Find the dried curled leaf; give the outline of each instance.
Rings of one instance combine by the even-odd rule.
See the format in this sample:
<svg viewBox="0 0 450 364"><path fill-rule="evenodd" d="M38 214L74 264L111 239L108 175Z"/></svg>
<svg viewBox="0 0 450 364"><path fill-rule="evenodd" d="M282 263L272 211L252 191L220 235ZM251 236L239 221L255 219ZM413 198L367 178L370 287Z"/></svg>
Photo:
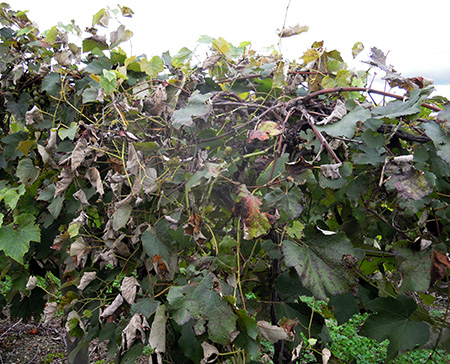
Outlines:
<svg viewBox="0 0 450 364"><path fill-rule="evenodd" d="M33 107L30 111L26 112L25 118L26 122L26 125L35 125L44 122L44 120L42 112L37 106L33 106Z"/></svg>
<svg viewBox="0 0 450 364"><path fill-rule="evenodd" d="M131 276L129 277L124 277L122 281L121 288L121 292L122 296L128 304L133 305L135 302L136 295L140 287L140 286L135 276Z"/></svg>
<svg viewBox="0 0 450 364"><path fill-rule="evenodd" d="M135 313L131 319L129 323L125 328L122 333L122 347L124 351L128 351L136 340L140 339L144 345L146 341L145 331L149 331L150 327L145 317L139 314L140 313Z"/></svg>
<svg viewBox="0 0 450 364"><path fill-rule="evenodd" d="M203 349L203 359L201 360L201 364L205 364L214 363L217 359L219 357L219 353L218 349L214 346L204 341L201 345Z"/></svg>
<svg viewBox="0 0 450 364"><path fill-rule="evenodd" d="M201 245L206 241L206 237L201 232L200 228L203 222L203 218L198 214L194 211L190 216L188 221L187 222L183 227L185 235L189 235L193 237L195 241Z"/></svg>
<svg viewBox="0 0 450 364"><path fill-rule="evenodd" d="M292 341L296 338L294 332L288 331L283 327L272 325L266 321L258 321L257 323L258 327L258 331L261 336L268 341L272 343L275 343L280 340Z"/></svg>
<svg viewBox="0 0 450 364"><path fill-rule="evenodd" d="M320 170L323 176L329 178L334 179L332 180L337 179L341 177L339 170L340 167L342 167L342 163L338 163L340 164L330 164L322 165L320 166Z"/></svg>
<svg viewBox="0 0 450 364"><path fill-rule="evenodd" d="M46 324L52 320L52 319L55 315L58 309L58 303L56 302L50 302L46 303L43 313L44 313L44 324Z"/></svg>
<svg viewBox="0 0 450 364"><path fill-rule="evenodd" d="M278 32L278 36L282 38L289 37L300 34L309 30L309 27L307 26L300 26L299 24L295 24L297 25L285 28L280 32Z"/></svg>
<svg viewBox="0 0 450 364"><path fill-rule="evenodd" d="M101 313L100 318L103 319L104 319L114 314L115 311L123 304L124 300L121 294L118 294L112 303Z"/></svg>
<svg viewBox="0 0 450 364"><path fill-rule="evenodd" d="M94 270L93 272L84 272L79 284L77 287L80 291L84 290L89 284L90 283L97 278L97 274Z"/></svg>
<svg viewBox="0 0 450 364"><path fill-rule="evenodd" d="M86 177L99 194L102 195L104 194L103 183L101 179L100 173L97 168L94 167L90 167L86 173Z"/></svg>
<svg viewBox="0 0 450 364"><path fill-rule="evenodd" d="M74 176L73 172L71 171L67 168L63 168L59 176L59 180L55 183L55 193L54 197L56 197L66 191L67 189L71 184L73 180Z"/></svg>
<svg viewBox="0 0 450 364"><path fill-rule="evenodd" d="M28 281L26 285L26 290L30 290L30 291L34 289L37 285L37 278L34 276L30 276Z"/></svg>
<svg viewBox="0 0 450 364"><path fill-rule="evenodd" d="M325 118L321 121L316 123L318 125L326 125L331 122L335 122L340 120L347 114L347 110L345 106L344 102L339 99L338 99L334 108L332 112L329 116Z"/></svg>

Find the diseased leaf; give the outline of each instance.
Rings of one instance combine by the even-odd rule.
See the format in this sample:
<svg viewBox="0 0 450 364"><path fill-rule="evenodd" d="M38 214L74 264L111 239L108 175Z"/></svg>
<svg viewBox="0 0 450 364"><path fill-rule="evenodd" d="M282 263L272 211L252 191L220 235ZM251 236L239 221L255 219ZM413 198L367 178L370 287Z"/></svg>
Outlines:
<svg viewBox="0 0 450 364"><path fill-rule="evenodd" d="M364 46L362 42L356 42L352 48L352 56L354 60L364 49Z"/></svg>
<svg viewBox="0 0 450 364"><path fill-rule="evenodd" d="M435 281L441 280L445 278L448 270L450 267L450 261L448 257L445 253L433 250L432 259L432 263L430 275L430 288L437 282ZM425 277L429 276L426 273Z"/></svg>
<svg viewBox="0 0 450 364"><path fill-rule="evenodd" d="M84 272L81 279L79 285L76 287L81 291L83 291L89 284L90 283L97 278L97 274L94 270L93 272Z"/></svg>
<svg viewBox="0 0 450 364"><path fill-rule="evenodd" d="M123 304L124 300L121 294L118 294L112 303L101 313L100 318L103 319L108 317L114 314L115 311Z"/></svg>
<svg viewBox="0 0 450 364"><path fill-rule="evenodd" d="M135 313L128 324L122 332L122 346L124 351L128 351L132 346L136 340L140 339L142 343L146 343L146 336L145 332L149 330L150 327L145 317L137 313Z"/></svg>
<svg viewBox="0 0 450 364"><path fill-rule="evenodd" d="M120 25L118 29L115 31L111 32L110 37L110 49L112 49L116 47L120 44L124 42L129 40L133 35L133 32L129 30L125 29L125 25Z"/></svg>
<svg viewBox="0 0 450 364"><path fill-rule="evenodd" d="M328 293L333 295L346 293L355 282L355 278L350 270L346 270L342 262L343 255L356 255L353 247L349 240L341 233L329 236L319 235L311 235L311 232L305 236L307 244L300 245L288 240L283 241L282 249L285 260L287 266L294 267L298 274L304 286L312 292L314 296L321 299L325 299Z"/></svg>
<svg viewBox="0 0 450 364"><path fill-rule="evenodd" d="M426 196L433 192L433 190L426 178L424 172L416 170L410 163L397 162L388 162L385 166L385 174L389 177L385 182L388 189L397 191L401 198L406 199L421 200Z"/></svg>
<svg viewBox="0 0 450 364"><path fill-rule="evenodd" d="M243 224L244 238L247 239L252 239L267 234L271 227L269 217L273 217L268 214L260 211L261 201L258 197L251 194L244 185L240 185L240 190L233 208L233 214L239 218L240 218Z"/></svg>
<svg viewBox="0 0 450 364"><path fill-rule="evenodd" d="M79 167L86 157L91 151L91 147L88 146L88 141L84 138L80 138L77 142L72 152L71 159L71 170L74 171Z"/></svg>
<svg viewBox="0 0 450 364"><path fill-rule="evenodd" d="M201 346L203 349L203 358L201 362L202 364L215 363L218 357L219 357L219 353L218 349L214 346L206 342L202 342Z"/></svg>

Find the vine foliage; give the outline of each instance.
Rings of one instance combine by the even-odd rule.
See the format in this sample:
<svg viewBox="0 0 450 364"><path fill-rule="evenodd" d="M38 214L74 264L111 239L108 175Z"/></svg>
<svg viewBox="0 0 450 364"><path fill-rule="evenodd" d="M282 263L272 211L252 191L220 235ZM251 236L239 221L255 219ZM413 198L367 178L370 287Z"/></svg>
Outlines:
<svg viewBox="0 0 450 364"><path fill-rule="evenodd" d="M432 89L423 78L405 78L388 65L382 51L372 47L368 68L382 68L387 85L405 90L402 97L368 88L368 71L350 71L337 50L327 51L322 42L316 42L296 61L288 63L277 51L265 56L253 53L248 42L234 46L221 38L202 37L200 41L210 46L210 55L198 65L189 48L152 57L127 55L119 46L133 35L123 24L106 36L100 35L111 18L132 15L131 8L103 9L93 16L93 26L85 38L75 23L55 26L43 33L21 12L0 4L0 89L0 263L2 276L10 275L14 286L0 302L10 306L11 316L51 318L56 312L64 312L67 329L76 345L68 358L73 359L94 337L107 342L110 354L119 362L130 363L150 346L153 362L249 362L256 359L266 342L274 343L274 363L290 363L313 351L319 359L331 343L325 320L332 317L342 324L358 312L371 312L360 333L381 341L389 338L387 361L406 351L423 347L450 350L450 331L443 320L432 318L425 309L446 286L450 221L450 127L445 97L430 97ZM298 299L303 295L327 302L320 314Z"/></svg>

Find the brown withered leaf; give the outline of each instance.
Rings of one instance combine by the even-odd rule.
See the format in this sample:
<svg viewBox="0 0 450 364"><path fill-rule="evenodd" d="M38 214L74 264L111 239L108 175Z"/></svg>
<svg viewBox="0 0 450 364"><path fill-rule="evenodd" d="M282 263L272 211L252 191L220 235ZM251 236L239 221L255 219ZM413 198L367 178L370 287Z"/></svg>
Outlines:
<svg viewBox="0 0 450 364"><path fill-rule="evenodd" d="M278 36L282 38L289 37L300 34L309 30L309 27L307 26L300 26L300 24L296 24L295 26L291 26L286 28L283 28L283 30L278 32Z"/></svg>
<svg viewBox="0 0 450 364"><path fill-rule="evenodd" d="M145 332L151 329L145 317L139 314L140 313L135 313L131 319L129 323L125 328L122 333L122 347L124 351L128 351L136 340L139 339L141 340L143 344L146 342L146 336Z"/></svg>
<svg viewBox="0 0 450 364"><path fill-rule="evenodd" d="M54 197L56 197L60 194L66 191L66 190L71 184L73 180L74 176L73 172L71 172L68 168L64 167L61 171L60 176L59 174L59 179L55 184L55 193Z"/></svg>
<svg viewBox="0 0 450 364"><path fill-rule="evenodd" d="M118 294L112 303L101 313L100 318L100 319L104 319L114 314L115 311L123 304L124 300L121 294Z"/></svg>
<svg viewBox="0 0 450 364"><path fill-rule="evenodd" d="M121 294L125 301L131 305L133 305L135 302L136 295L140 287L140 285L137 280L135 276L131 276L127 277L124 277L122 282L121 285Z"/></svg>
<svg viewBox="0 0 450 364"><path fill-rule="evenodd" d="M99 172L97 168L93 167L90 167L86 173L86 178L88 179L91 184L100 195L104 195L103 183Z"/></svg>
<svg viewBox="0 0 450 364"><path fill-rule="evenodd" d="M200 229L203 222L203 218L198 214L196 212L192 212L190 216L188 221L187 222L183 227L185 235L189 235L193 237L195 241L201 245L206 241L206 238L202 233Z"/></svg>
<svg viewBox="0 0 450 364"><path fill-rule="evenodd" d="M274 343L280 340L294 341L295 337L295 333L287 331L283 328L279 326L273 325L266 321L258 321L257 323L260 336L272 343Z"/></svg>
<svg viewBox="0 0 450 364"><path fill-rule="evenodd" d="M450 268L450 261L448 257L445 253L434 250L432 256L432 264L431 271L430 288L439 280L441 280L445 278L447 269Z"/></svg>
<svg viewBox="0 0 450 364"><path fill-rule="evenodd" d="M78 168L92 150L90 146L88 145L88 141L84 138L80 138L76 144L73 151L72 150L71 161L71 170L74 171Z"/></svg>
<svg viewBox="0 0 450 364"><path fill-rule="evenodd" d="M94 271L90 272L84 272L81 279L79 285L76 287L81 291L85 289L89 284L91 282L97 278L97 273Z"/></svg>
<svg viewBox="0 0 450 364"><path fill-rule="evenodd" d="M314 167L310 163L306 162L302 155L300 159L294 162L290 162L286 163L286 167L288 171L291 176L295 176L299 175L309 169L311 169Z"/></svg>
<svg viewBox="0 0 450 364"><path fill-rule="evenodd" d="M108 159L108 161L111 165L114 172L116 173L123 174L121 175L125 174L124 166L121 160L115 157L112 157Z"/></svg>
<svg viewBox="0 0 450 364"><path fill-rule="evenodd" d="M293 333L295 336L295 332L293 330L297 325L299 321L298 320L297 318L293 320L285 317L283 317L280 321L279 319L278 325L284 329L287 333Z"/></svg>

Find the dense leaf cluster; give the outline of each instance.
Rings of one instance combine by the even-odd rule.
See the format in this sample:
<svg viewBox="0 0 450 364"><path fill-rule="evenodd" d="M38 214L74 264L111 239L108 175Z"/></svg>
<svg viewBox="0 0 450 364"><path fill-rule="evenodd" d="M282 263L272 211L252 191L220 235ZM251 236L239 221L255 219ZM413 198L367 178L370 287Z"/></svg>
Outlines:
<svg viewBox="0 0 450 364"><path fill-rule="evenodd" d="M314 43L297 62L288 63L278 54L256 55L245 42L236 47L222 39L202 38L212 51L202 64L193 65L192 52L185 48L173 56L168 53L153 58L129 56L119 46L133 35L122 25L104 37L97 28L106 27L115 11L103 9L93 17L93 27L79 45L69 40L82 34L76 24L58 25L41 34L25 14L0 5L0 75L0 124L2 132L0 144L0 263L3 276L10 275L14 286L2 302L10 304L12 315L28 317L65 311L70 335L81 339L75 352L92 339L108 340L109 352L123 362L132 362L148 344L156 361L178 362L255 361L265 342L275 343L274 362L288 363L311 351L319 357L331 346L324 315L344 323L356 312L372 312L360 332L381 341L389 338L388 359L422 346L450 349L449 329L428 315L422 304L431 304L447 275L450 220L450 126L444 98L430 97L431 90L421 78L406 79L386 64L384 53L373 47L369 66L384 69L389 85L405 89L406 96L398 97L366 88L368 72L350 71L337 51L327 51L321 42ZM320 314L298 299L301 294L328 301L328 309ZM36 285L36 277L47 279L47 285ZM131 10L124 7L121 15L130 16ZM376 104L373 94L384 98Z"/></svg>

